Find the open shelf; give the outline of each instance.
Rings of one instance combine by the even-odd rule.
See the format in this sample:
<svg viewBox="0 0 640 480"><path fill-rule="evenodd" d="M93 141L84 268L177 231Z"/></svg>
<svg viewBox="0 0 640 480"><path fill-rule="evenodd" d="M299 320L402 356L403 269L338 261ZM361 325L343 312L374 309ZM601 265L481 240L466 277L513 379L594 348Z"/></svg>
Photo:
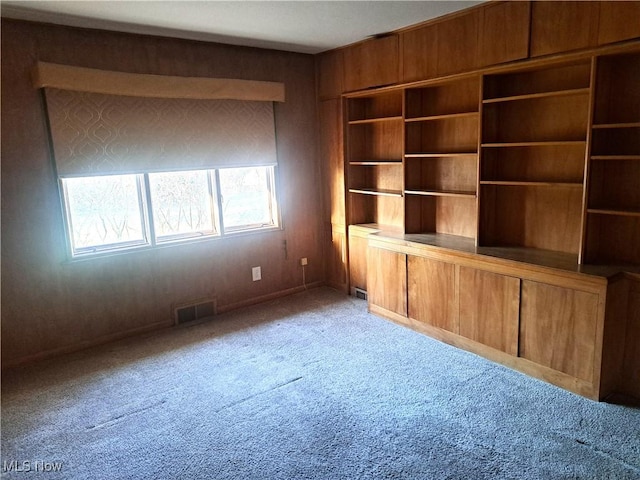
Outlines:
<svg viewBox="0 0 640 480"><path fill-rule="evenodd" d="M393 161L402 161L402 146L403 122L375 122L373 123L361 123L349 126L349 134L348 145L349 155L348 157L350 162Z"/></svg>
<svg viewBox="0 0 640 480"><path fill-rule="evenodd" d="M524 69L519 71L485 76L483 84L483 97L485 103L496 102L506 99L513 99L534 98L547 96L562 95L566 92L570 95L581 92L590 87L591 66L589 61L581 61L576 63Z"/></svg>
<svg viewBox="0 0 640 480"><path fill-rule="evenodd" d="M578 255L580 244L583 190L575 186L554 186L554 188L541 188L537 185L503 185L481 184L480 221L480 231L479 246L499 246L522 247L563 252Z"/></svg>
<svg viewBox="0 0 640 480"><path fill-rule="evenodd" d="M590 92L589 88L576 88L578 89L573 89L535 93L511 96L507 97L493 98L483 100L483 104L491 104L496 103L517 101L535 99L553 97L576 95L588 95Z"/></svg>
<svg viewBox="0 0 640 480"><path fill-rule="evenodd" d="M522 186L545 187L561 187L578 188L582 188L583 184L581 183L544 182L536 181L480 181L481 185L513 186Z"/></svg>
<svg viewBox="0 0 640 480"><path fill-rule="evenodd" d="M513 146L509 148L483 148L481 158L481 184L544 184L557 185L568 184L582 186L583 182L586 142L581 142L571 143L529 144Z"/></svg>
<svg viewBox="0 0 640 480"><path fill-rule="evenodd" d="M420 195L424 196L461 197L476 198L476 194L475 191L457 191L449 190L451 191L439 190L405 190L405 195Z"/></svg>
<svg viewBox="0 0 640 480"><path fill-rule="evenodd" d="M623 215L618 212L601 211L588 209L585 248L585 263L602 264L640 264L640 215Z"/></svg>
<svg viewBox="0 0 640 480"><path fill-rule="evenodd" d="M347 105L347 119L349 124L384 122L388 120L401 120L403 115L402 111L403 95L403 91L391 91L393 92L378 93L350 98Z"/></svg>
<svg viewBox="0 0 640 480"><path fill-rule="evenodd" d="M425 122L430 121L451 119L462 118L479 118L479 112L475 112L470 112L450 114L437 115L420 117L410 118L405 119L405 122L409 123L414 122Z"/></svg>
<svg viewBox="0 0 640 480"><path fill-rule="evenodd" d="M420 154L455 154L477 152L478 142L478 116L457 116L444 118L426 122L410 122L406 124L405 133L405 155Z"/></svg>
<svg viewBox="0 0 640 480"><path fill-rule="evenodd" d="M494 103L485 105L483 111L483 129L482 144L513 144L551 142L586 141L589 107L589 94L554 97L532 98L518 102Z"/></svg>
<svg viewBox="0 0 640 480"><path fill-rule="evenodd" d="M374 118L359 120L353 120L348 122L349 125L359 125L377 123L400 121L404 120L402 116L394 116L390 117L384 117Z"/></svg>
<svg viewBox="0 0 640 480"><path fill-rule="evenodd" d="M405 158L409 159L410 158L446 158L477 156L477 152L467 152L445 153L415 153L405 154Z"/></svg>
<svg viewBox="0 0 640 480"><path fill-rule="evenodd" d="M604 215L626 216L635 217L640 217L640 210L627 210L611 209L595 208L591 208L587 210L588 213Z"/></svg>
<svg viewBox="0 0 640 480"><path fill-rule="evenodd" d="M587 145L585 140L556 140L554 141L538 141L516 142L482 143L480 147L487 148L504 148L527 147L556 146L570 146L574 145L583 147Z"/></svg>
<svg viewBox="0 0 640 480"><path fill-rule="evenodd" d="M349 212L350 224L372 224L385 225L387 229L391 229L399 231L403 231L404 227L403 215L404 211L404 199L401 191L382 191L384 190L373 191L366 189L349 189Z"/></svg>
<svg viewBox="0 0 640 480"><path fill-rule="evenodd" d="M626 161L636 161L640 160L640 155L592 155L590 160L603 161L615 161L619 160Z"/></svg>
<svg viewBox="0 0 640 480"><path fill-rule="evenodd" d="M401 165L403 161L399 160L366 160L362 161L353 161L349 162L349 165L358 166L374 166L397 165Z"/></svg>
<svg viewBox="0 0 640 480"><path fill-rule="evenodd" d="M357 189L359 188L350 188L349 191L351 193L379 196L402 197L402 191L394 190L375 189L363 188Z"/></svg>
<svg viewBox="0 0 640 480"><path fill-rule="evenodd" d="M638 80L640 69L640 53L597 57L589 180L587 194L586 224L584 246L584 260L588 263L618 262L640 264L640 91Z"/></svg>
<svg viewBox="0 0 640 480"><path fill-rule="evenodd" d="M410 88L406 90L406 97L405 118L407 122L431 119L438 119L472 115L479 110L478 98L479 80L478 76L467 77L467 78L424 87Z"/></svg>
<svg viewBox="0 0 640 480"><path fill-rule="evenodd" d="M640 122L628 122L624 123L620 123L600 124L595 124L591 127L594 129L609 129L632 128L640 128Z"/></svg>
<svg viewBox="0 0 640 480"><path fill-rule="evenodd" d="M454 235L471 238L475 238L477 234L477 216L476 211L477 201L474 194L442 195L409 194L405 195L405 233L438 233Z"/></svg>

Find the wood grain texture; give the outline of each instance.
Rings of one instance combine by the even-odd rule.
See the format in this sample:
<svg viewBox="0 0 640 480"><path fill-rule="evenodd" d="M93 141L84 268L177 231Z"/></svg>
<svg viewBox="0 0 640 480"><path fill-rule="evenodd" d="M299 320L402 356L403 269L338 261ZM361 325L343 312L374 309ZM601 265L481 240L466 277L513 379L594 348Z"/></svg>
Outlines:
<svg viewBox="0 0 640 480"><path fill-rule="evenodd" d="M366 237L359 234L354 234L350 228L349 235L349 284L351 289L358 288L367 291L367 262L368 240Z"/></svg>
<svg viewBox="0 0 640 480"><path fill-rule="evenodd" d="M406 255L388 250L369 246L367 264L367 287L369 304L377 306L405 317L407 316L407 270Z"/></svg>
<svg viewBox="0 0 640 480"><path fill-rule="evenodd" d="M600 2L582 1L533 1L531 17L531 35L530 56L534 57L591 47L596 45L597 41L598 18Z"/></svg>
<svg viewBox="0 0 640 480"><path fill-rule="evenodd" d="M480 240L482 246L519 246L577 254L580 242L580 227L582 203L582 189L573 187L517 186L503 186L483 185L481 196Z"/></svg>
<svg viewBox="0 0 640 480"><path fill-rule="evenodd" d="M601 45L640 37L640 5L640 1L615 1L609 0L600 2L598 37L598 44Z"/></svg>
<svg viewBox="0 0 640 480"><path fill-rule="evenodd" d="M443 153L477 153L478 141L479 120L478 116L465 116L432 120L428 121L407 123L405 132L406 138L406 154L428 153L432 154Z"/></svg>
<svg viewBox="0 0 640 480"><path fill-rule="evenodd" d="M572 183L582 183L584 178L585 150L585 145L534 145L525 147L497 148L482 148L482 163L481 181L518 181Z"/></svg>
<svg viewBox="0 0 640 480"><path fill-rule="evenodd" d="M405 118L410 118L473 112L478 112L479 78L476 74L454 81L450 81L424 87L406 89L406 109Z"/></svg>
<svg viewBox="0 0 640 480"><path fill-rule="evenodd" d="M399 46L398 35L393 34L385 37L375 38L347 47L343 51L345 68L344 73L344 91L352 91L377 86L396 84L399 80Z"/></svg>
<svg viewBox="0 0 640 480"><path fill-rule="evenodd" d="M345 180L343 144L342 113L342 105L339 99L320 101L319 110L319 151L324 193L325 219L330 219L331 223L338 224L345 224Z"/></svg>
<svg viewBox="0 0 640 480"><path fill-rule="evenodd" d="M585 259L586 263L603 264L640 264L640 217L591 213L587 217L587 230L585 248Z"/></svg>
<svg viewBox="0 0 640 480"><path fill-rule="evenodd" d="M348 294L347 261L347 240L344 225L333 225L329 224L325 231L324 258L326 283L331 286Z"/></svg>
<svg viewBox="0 0 640 480"><path fill-rule="evenodd" d="M487 66L527 58L529 52L530 2L526 1L491 2L483 8L481 16L479 56L479 66Z"/></svg>
<svg viewBox="0 0 640 480"><path fill-rule="evenodd" d="M518 352L518 330L520 295L520 279L496 274L468 267L460 267L459 281L460 309L460 335L515 356Z"/></svg>
<svg viewBox="0 0 640 480"><path fill-rule="evenodd" d="M412 319L458 334L458 306L456 269L455 265L447 263L410 255L407 259L408 293L408 316Z"/></svg>
<svg viewBox="0 0 640 480"><path fill-rule="evenodd" d="M314 60L312 56L208 43L47 25L2 19L2 117L11 121L2 121L2 250L2 362L3 366L40 355L78 348L96 341L155 327L171 320L172 305L198 298L216 298L220 309L302 286L299 258L308 257L307 284L324 280L322 200L319 163L316 149L317 131ZM228 78L285 83L287 102L275 104L278 157L278 180L284 230L189 244L72 263L66 263L66 246L56 178L50 158L42 99L29 81L29 72L37 60L104 70L172 76ZM263 281L251 282L251 266L261 265Z"/></svg>
<svg viewBox="0 0 640 480"><path fill-rule="evenodd" d="M374 123L349 125L349 161L373 161L377 160L384 161L389 160L402 161L402 153L403 123L401 119Z"/></svg>
<svg viewBox="0 0 640 480"><path fill-rule="evenodd" d="M463 15L457 16L437 24L438 31L437 52L437 75L441 76L475 69L478 65L479 49L479 29L481 10L475 9Z"/></svg>
<svg viewBox="0 0 640 480"><path fill-rule="evenodd" d="M463 237L475 238L477 229L476 199L472 197L451 197L406 195L405 200L405 233L437 233L462 236Z"/></svg>
<svg viewBox="0 0 640 480"><path fill-rule="evenodd" d="M546 98L531 99L518 102L510 102L490 104L485 105L483 109L483 128L482 143L507 143L557 141L586 141L589 97L586 91L584 94Z"/></svg>
<svg viewBox="0 0 640 480"><path fill-rule="evenodd" d="M601 395L605 397L614 392L624 390L620 388L624 383L621 378L625 371L623 363L625 354L628 314L627 310L629 303L629 279L623 277L609 283L606 294L605 328L603 333L601 377L600 387Z"/></svg>
<svg viewBox="0 0 640 480"><path fill-rule="evenodd" d="M438 56L438 25L425 25L425 26L407 31L400 34L402 48L402 67L403 69L401 81L406 82L433 78L437 76Z"/></svg>
<svg viewBox="0 0 640 480"><path fill-rule="evenodd" d="M322 53L316 56L316 73L318 93L318 98L324 100L334 98L339 98L343 91L344 69L344 62L342 50L333 50L331 51Z"/></svg>
<svg viewBox="0 0 640 480"><path fill-rule="evenodd" d="M39 88L47 87L66 90L124 96L182 99L228 99L252 101L272 101L283 102L285 98L284 82L263 82L246 80L140 74L104 70L42 62L38 62L32 73L34 87Z"/></svg>
<svg viewBox="0 0 640 480"><path fill-rule="evenodd" d="M465 156L420 158L405 158L405 190L411 190L461 191L466 192L475 192L477 184L477 155L469 155Z"/></svg>
<svg viewBox="0 0 640 480"><path fill-rule="evenodd" d="M622 392L640 399L640 275L629 276L629 286L628 297L626 334L624 359L619 388Z"/></svg>
<svg viewBox="0 0 640 480"><path fill-rule="evenodd" d="M568 374L587 381L593 381L594 363L596 352L596 327L599 308L599 295L526 280L522 282L520 332L520 356L536 363Z"/></svg>

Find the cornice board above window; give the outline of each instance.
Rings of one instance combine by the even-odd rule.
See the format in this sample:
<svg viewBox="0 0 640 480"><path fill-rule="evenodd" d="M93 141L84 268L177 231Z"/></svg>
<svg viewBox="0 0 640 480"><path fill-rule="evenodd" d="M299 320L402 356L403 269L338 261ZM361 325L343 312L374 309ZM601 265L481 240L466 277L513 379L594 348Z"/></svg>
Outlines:
<svg viewBox="0 0 640 480"><path fill-rule="evenodd" d="M274 101L284 101L284 83L225 79L178 77L114 72L40 62L33 72L34 87L44 90L53 149L58 175L62 177L140 173L232 167L277 165L274 112Z"/></svg>
<svg viewBox="0 0 640 480"><path fill-rule="evenodd" d="M251 80L169 76L120 72L42 62L38 62L32 72L33 84L35 88L43 88L47 87L74 91L138 97L223 100L234 100L284 102L285 98L284 83Z"/></svg>

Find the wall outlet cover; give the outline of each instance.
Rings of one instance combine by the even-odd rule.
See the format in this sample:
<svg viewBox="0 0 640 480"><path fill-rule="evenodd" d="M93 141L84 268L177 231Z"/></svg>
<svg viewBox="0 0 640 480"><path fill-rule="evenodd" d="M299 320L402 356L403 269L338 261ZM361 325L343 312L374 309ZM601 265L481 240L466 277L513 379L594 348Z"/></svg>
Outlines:
<svg viewBox="0 0 640 480"><path fill-rule="evenodd" d="M255 267L252 267L252 279L253 281L257 281L261 280L261 267L259 266Z"/></svg>

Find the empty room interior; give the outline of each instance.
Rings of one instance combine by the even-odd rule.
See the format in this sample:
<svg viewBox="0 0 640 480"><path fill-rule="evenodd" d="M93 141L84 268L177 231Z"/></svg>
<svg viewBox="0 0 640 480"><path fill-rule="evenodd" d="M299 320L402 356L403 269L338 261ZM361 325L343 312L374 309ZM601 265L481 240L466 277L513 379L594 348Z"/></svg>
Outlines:
<svg viewBox="0 0 640 480"><path fill-rule="evenodd" d="M640 479L640 1L1 1L1 245L2 478L119 479Z"/></svg>

